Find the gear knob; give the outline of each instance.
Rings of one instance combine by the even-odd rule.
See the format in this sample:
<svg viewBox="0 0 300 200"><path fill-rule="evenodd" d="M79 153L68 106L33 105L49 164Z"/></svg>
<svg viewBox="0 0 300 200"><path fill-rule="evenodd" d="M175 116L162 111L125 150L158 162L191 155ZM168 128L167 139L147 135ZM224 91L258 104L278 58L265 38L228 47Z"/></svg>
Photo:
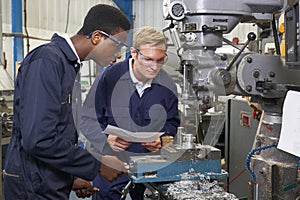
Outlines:
<svg viewBox="0 0 300 200"><path fill-rule="evenodd" d="M254 41L256 38L256 34L253 32L249 32L251 33L248 33L247 37L249 41Z"/></svg>

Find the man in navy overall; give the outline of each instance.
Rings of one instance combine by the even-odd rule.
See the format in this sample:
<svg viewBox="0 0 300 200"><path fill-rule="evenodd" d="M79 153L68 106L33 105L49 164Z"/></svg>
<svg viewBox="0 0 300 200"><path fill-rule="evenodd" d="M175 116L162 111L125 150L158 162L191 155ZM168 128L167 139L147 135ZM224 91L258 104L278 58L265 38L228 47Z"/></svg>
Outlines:
<svg viewBox="0 0 300 200"><path fill-rule="evenodd" d="M100 4L91 8L86 16L82 27L77 34L70 38L66 35L61 36L54 34L50 43L38 47L29 53L23 61L18 73L15 85L14 104L14 120L12 136L6 156L6 161L4 169L4 191L6 200L26 199L31 200L36 199L67 200L72 189L78 191L82 197L91 195L95 190L90 183L98 174L103 175L110 182L125 170L124 163L110 156L102 156L102 163L85 150L76 145L78 136L72 113L72 99L75 98L72 91L76 75L80 69L82 61L91 59L101 66L105 66L114 61L118 56L120 47L124 44L130 24L125 15L118 9L108 5ZM119 167L115 169L107 164L102 164L108 161ZM82 178L78 182L76 178Z"/></svg>

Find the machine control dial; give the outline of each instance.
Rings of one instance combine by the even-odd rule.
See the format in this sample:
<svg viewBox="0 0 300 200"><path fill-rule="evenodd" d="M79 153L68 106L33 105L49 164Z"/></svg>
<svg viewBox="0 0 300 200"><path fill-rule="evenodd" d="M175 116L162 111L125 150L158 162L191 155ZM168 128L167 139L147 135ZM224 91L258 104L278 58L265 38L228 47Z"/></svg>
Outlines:
<svg viewBox="0 0 300 200"><path fill-rule="evenodd" d="M185 16L186 7L184 3L180 1L172 1L174 2L170 3L169 9L169 13L171 17L172 18L176 20L182 20Z"/></svg>

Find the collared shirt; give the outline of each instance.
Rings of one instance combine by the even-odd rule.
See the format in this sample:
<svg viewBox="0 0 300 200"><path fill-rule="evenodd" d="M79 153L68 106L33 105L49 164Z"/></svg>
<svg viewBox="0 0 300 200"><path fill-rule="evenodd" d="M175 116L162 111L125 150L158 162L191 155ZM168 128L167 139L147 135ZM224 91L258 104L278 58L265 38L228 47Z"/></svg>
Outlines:
<svg viewBox="0 0 300 200"><path fill-rule="evenodd" d="M74 54L76 55L77 59L77 64L75 65L74 66L76 70L76 71L80 71L80 70L82 66L82 62L81 62L76 50L71 39L68 34L65 33L60 36L65 39L68 44L71 48ZM76 81L79 82L80 82L80 74L79 72L79 76L76 77Z"/></svg>
<svg viewBox="0 0 300 200"><path fill-rule="evenodd" d="M80 68L82 66L82 62L81 62L79 57L73 44L69 36L65 33L60 36L65 39L68 44L69 45L76 56L77 58L77 63L80 64Z"/></svg>
<svg viewBox="0 0 300 200"><path fill-rule="evenodd" d="M152 79L149 80L144 84L136 78L133 71L133 67L132 65L133 59L131 59L133 58L129 59L129 69L130 77L134 84L140 97L142 97L143 94L145 90L146 89L150 87L151 87L152 81Z"/></svg>

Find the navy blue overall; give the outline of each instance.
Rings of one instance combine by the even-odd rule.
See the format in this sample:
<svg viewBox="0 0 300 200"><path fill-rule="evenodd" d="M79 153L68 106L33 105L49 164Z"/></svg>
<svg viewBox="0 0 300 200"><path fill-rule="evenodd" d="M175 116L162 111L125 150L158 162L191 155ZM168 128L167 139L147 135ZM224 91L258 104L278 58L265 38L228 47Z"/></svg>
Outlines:
<svg viewBox="0 0 300 200"><path fill-rule="evenodd" d="M64 38L54 34L50 43L40 46L29 53L24 60L19 70L15 85L14 102L14 120L12 136L6 156L5 170L4 175L4 191L6 200L26 199L31 200L37 199L68 200L74 178L74 176L89 180L93 180L100 168L100 162L83 149L76 146L77 140L77 133L72 114L72 91L76 75L80 67L76 56Z"/></svg>

